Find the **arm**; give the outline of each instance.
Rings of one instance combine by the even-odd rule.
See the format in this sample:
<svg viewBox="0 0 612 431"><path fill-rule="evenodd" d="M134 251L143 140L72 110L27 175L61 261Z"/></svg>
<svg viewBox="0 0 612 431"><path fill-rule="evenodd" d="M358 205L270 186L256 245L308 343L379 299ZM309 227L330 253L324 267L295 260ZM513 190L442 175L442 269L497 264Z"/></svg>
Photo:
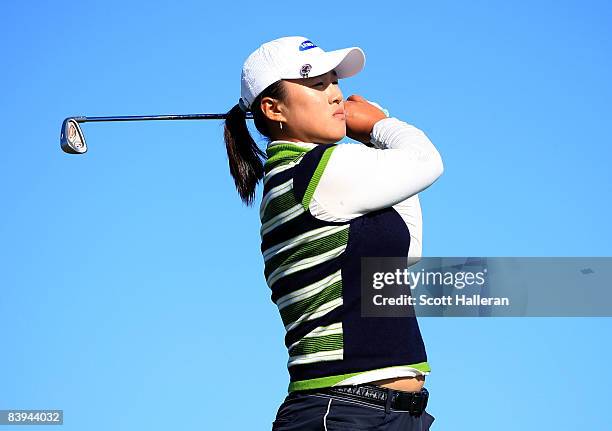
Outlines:
<svg viewBox="0 0 612 431"><path fill-rule="evenodd" d="M422 233L423 229L421 208L418 195L413 195L413 196L397 204L393 205L393 208L397 211L404 221L408 228L411 236L410 245L408 255L408 267L419 261L422 255Z"/></svg>
<svg viewBox="0 0 612 431"><path fill-rule="evenodd" d="M374 148L356 144L339 144L333 151L315 192L314 199L328 212L338 217L353 218L366 213L397 204L413 196L430 186L443 173L443 164L439 153L424 133L415 127L392 117L379 120L374 126L371 135Z"/></svg>

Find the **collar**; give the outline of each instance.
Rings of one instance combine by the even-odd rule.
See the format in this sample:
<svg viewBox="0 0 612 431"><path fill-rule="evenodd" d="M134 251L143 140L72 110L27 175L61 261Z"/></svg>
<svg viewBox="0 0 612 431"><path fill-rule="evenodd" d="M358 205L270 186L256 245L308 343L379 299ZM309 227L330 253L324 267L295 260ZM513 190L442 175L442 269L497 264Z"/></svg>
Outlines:
<svg viewBox="0 0 612 431"><path fill-rule="evenodd" d="M266 148L266 154L269 159L281 158L293 155L289 157L295 157L300 154L305 153L317 147L318 144L303 142L296 142L281 140L277 140L269 143Z"/></svg>
<svg viewBox="0 0 612 431"><path fill-rule="evenodd" d="M292 145L303 148L307 150L309 150L316 147L318 144L311 143L307 142L297 142L281 140L276 140L271 142L267 145L267 149L273 146L287 144Z"/></svg>

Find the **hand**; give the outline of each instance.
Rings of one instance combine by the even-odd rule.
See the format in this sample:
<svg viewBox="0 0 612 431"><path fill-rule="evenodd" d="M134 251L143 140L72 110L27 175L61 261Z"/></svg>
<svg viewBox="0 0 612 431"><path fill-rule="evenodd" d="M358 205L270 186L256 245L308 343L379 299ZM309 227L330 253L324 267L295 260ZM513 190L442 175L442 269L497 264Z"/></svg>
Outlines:
<svg viewBox="0 0 612 431"><path fill-rule="evenodd" d="M361 96L357 95L350 95L345 102L345 113L347 134L350 138L358 141L370 146L371 133L375 123L382 119L387 118L385 113Z"/></svg>

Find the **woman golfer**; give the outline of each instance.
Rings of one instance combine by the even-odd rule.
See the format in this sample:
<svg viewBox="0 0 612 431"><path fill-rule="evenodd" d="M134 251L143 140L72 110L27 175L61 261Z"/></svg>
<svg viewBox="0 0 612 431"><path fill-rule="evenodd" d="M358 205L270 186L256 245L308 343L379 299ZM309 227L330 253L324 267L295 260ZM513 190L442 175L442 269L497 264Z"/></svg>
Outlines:
<svg viewBox="0 0 612 431"><path fill-rule="evenodd" d="M286 330L285 343L288 350L289 392L277 412L272 430L386 430L427 431L435 418L425 411L428 395L423 383L430 370L416 317L361 317L360 257L407 257L409 265L419 260L421 253L421 212L417 194L432 184L444 172L440 154L422 131L398 119L387 116L379 106L353 94L345 101L337 80L355 75L366 64L363 50L355 47L326 52L305 37L285 37L263 44L247 58L242 68L240 102L227 113L224 135L230 170L241 198L249 206L253 202L256 185L263 177L263 195L260 207L261 239L265 278ZM269 140L264 154L246 129L245 112L251 110L256 129ZM364 144L338 144L346 135Z"/></svg>

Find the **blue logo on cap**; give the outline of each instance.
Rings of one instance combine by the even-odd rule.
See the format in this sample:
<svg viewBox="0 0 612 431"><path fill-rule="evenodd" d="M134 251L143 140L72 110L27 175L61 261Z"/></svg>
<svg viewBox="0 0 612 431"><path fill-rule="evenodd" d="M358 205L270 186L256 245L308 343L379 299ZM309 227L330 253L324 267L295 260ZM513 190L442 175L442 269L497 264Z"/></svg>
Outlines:
<svg viewBox="0 0 612 431"><path fill-rule="evenodd" d="M299 47L299 51L304 51L318 46L309 40L305 40L307 41L302 42Z"/></svg>

